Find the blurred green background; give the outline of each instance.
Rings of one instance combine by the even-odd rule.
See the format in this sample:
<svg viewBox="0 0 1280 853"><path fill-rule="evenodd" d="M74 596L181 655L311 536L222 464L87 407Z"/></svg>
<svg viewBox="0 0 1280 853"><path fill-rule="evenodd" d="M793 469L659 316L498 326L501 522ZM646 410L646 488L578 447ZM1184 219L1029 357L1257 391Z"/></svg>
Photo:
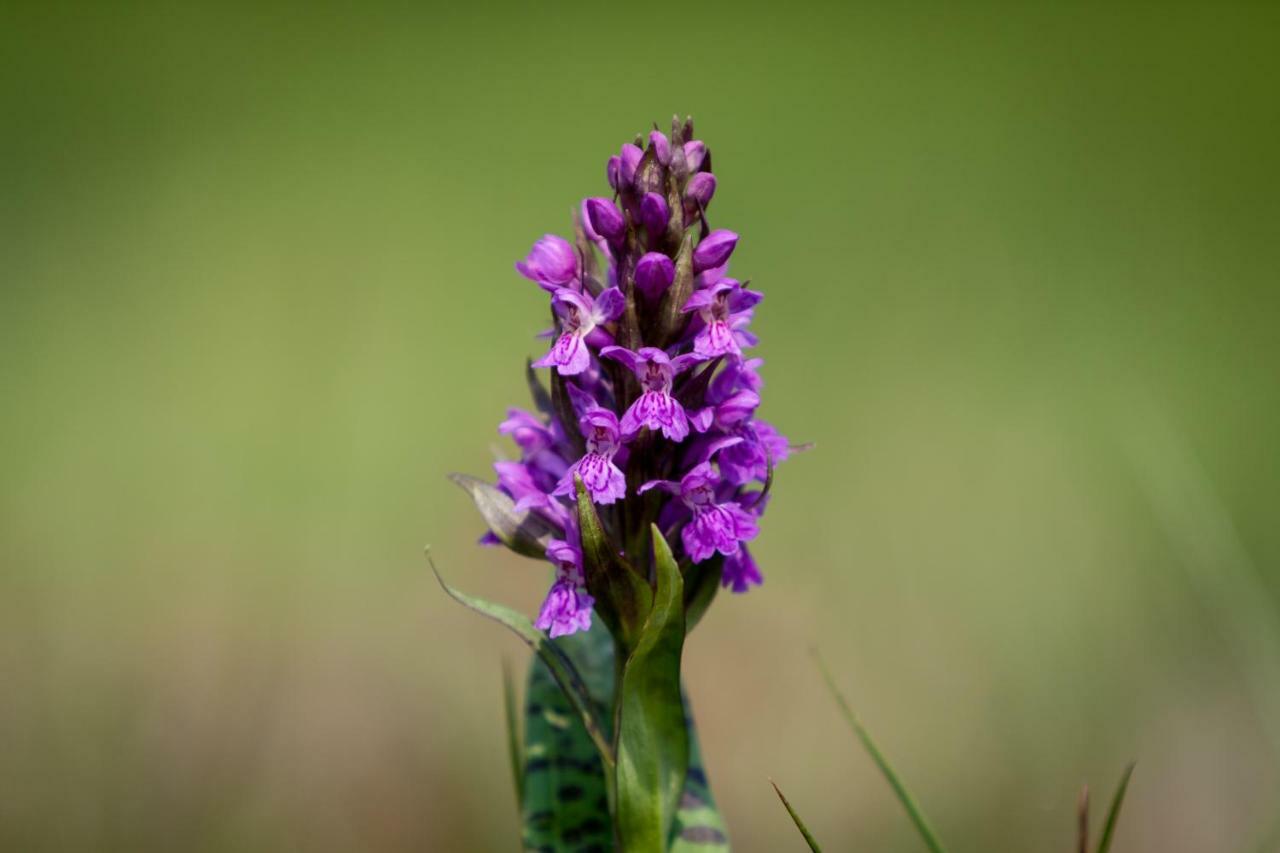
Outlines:
<svg viewBox="0 0 1280 853"><path fill-rule="evenodd" d="M851 699L955 850L1070 850L1076 791L1087 780L1102 801L1129 759L1139 760L1116 851L1274 850L1280 798L1280 220L1280 6L847 6L472 4L443 8L397 4L259 6L4 4L0 16L0 848L7 850L496 850L513 848L518 833L502 738L499 659L527 659L518 641L447 600L426 573L423 544L461 588L534 611L547 577L533 562L472 546L481 524L446 472L487 473L504 407L524 401L522 358L541 349L546 299L511 266L544 231L566 232L574 203L605 191L604 162L628 136L688 111L713 149L720 186L713 223L743 233L734 269L768 294L757 321L768 384L764 414L817 449L784 465L756 553L768 578L761 591L720 599L687 648L689 680L713 784L741 851L801 849L766 780L776 779L830 850L919 850L893 796L843 726L806 653L821 646Z"/></svg>

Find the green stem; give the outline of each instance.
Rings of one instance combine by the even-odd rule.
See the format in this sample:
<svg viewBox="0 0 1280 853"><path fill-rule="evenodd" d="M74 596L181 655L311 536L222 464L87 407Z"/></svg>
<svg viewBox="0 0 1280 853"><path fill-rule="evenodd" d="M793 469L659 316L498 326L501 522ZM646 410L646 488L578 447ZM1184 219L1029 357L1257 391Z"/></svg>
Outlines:
<svg viewBox="0 0 1280 853"><path fill-rule="evenodd" d="M625 669L627 652L622 643L614 638L614 676L613 694L611 698L612 739L611 744L614 757L618 754L621 725L621 702L623 675ZM618 818L617 785L617 769L616 764L604 767L610 822L615 834L615 843L618 849L622 849Z"/></svg>

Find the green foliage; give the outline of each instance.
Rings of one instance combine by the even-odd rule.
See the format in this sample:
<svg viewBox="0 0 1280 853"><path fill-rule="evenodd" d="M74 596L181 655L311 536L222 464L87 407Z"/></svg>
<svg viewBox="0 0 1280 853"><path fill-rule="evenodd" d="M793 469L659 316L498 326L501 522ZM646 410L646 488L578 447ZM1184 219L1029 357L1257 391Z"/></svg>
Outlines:
<svg viewBox="0 0 1280 853"><path fill-rule="evenodd" d="M682 577L667 543L654 525L652 532L657 579L653 607L624 668L619 696L619 718L617 778L617 833L624 850L661 850L665 846L674 820L689 762L689 744L680 685L680 663L685 633Z"/></svg>
<svg viewBox="0 0 1280 853"><path fill-rule="evenodd" d="M580 530L586 585L595 602L595 613L605 621L614 637L619 639L628 650L635 646L639 632L653 605L653 592L650 586L610 543L598 516L595 506L580 477L575 474L578 522Z"/></svg>
<svg viewBox="0 0 1280 853"><path fill-rule="evenodd" d="M586 685L568 656L541 631L537 630L526 616L509 608L468 595L449 586L440 575L428 553L427 559L438 581L447 594L463 605L508 627L530 646L549 669L551 674L566 696L575 714L579 717L605 763L612 765L613 751L608 735L601 722L602 717L593 705Z"/></svg>
<svg viewBox="0 0 1280 853"><path fill-rule="evenodd" d="M770 783L773 787L778 797L811 850L815 853L821 853L821 848L779 787L770 779Z"/></svg>
<svg viewBox="0 0 1280 853"><path fill-rule="evenodd" d="M1125 768L1110 806L1096 853L1108 853L1131 776L1136 765L1132 763Z"/></svg>
<svg viewBox="0 0 1280 853"><path fill-rule="evenodd" d="M544 661L536 656L531 663L526 690L524 725L523 786L525 793L521 812L525 850L534 851L576 851L613 849L613 839L604 764L583 724ZM600 718L612 727L606 708L614 686L613 641L603 625L595 622L589 631L550 640L572 661L585 682Z"/></svg>
<svg viewBox="0 0 1280 853"><path fill-rule="evenodd" d="M526 693L525 710L523 830L526 850L559 851L612 848L614 840L608 811L604 767L587 732L545 664L536 657L532 660ZM670 839L671 853L712 853L729 850L727 827L717 809L702 764L692 715L686 718L690 748L689 764ZM595 622L590 631L551 640L573 663L592 696L593 706L602 712L613 693L615 677L614 642L603 625Z"/></svg>
<svg viewBox="0 0 1280 853"><path fill-rule="evenodd" d="M669 853L712 853L729 850L728 832L723 819L716 807L704 769L693 717L691 711L686 718L689 741L689 762L684 785L671 834ZM686 696L685 707L688 712L689 706Z"/></svg>
<svg viewBox="0 0 1280 853"><path fill-rule="evenodd" d="M843 715L856 735L893 789L927 847L933 853L943 853L944 848L928 821L903 782L880 750L838 689L833 679L822 660L815 651L814 656L820 670Z"/></svg>
<svg viewBox="0 0 1280 853"><path fill-rule="evenodd" d="M506 728L508 753L516 794L518 807L522 807L524 800L524 772L519 721L516 712L517 699L510 662L504 658L502 665L504 709L504 720Z"/></svg>

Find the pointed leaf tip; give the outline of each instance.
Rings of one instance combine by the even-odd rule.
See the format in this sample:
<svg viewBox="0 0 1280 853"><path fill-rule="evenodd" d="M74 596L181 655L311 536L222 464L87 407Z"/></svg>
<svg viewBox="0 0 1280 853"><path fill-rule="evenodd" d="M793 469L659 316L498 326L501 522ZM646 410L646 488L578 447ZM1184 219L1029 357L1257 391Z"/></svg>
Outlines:
<svg viewBox="0 0 1280 853"><path fill-rule="evenodd" d="M591 698L581 676L565 653L542 632L536 628L528 617L507 607L468 595L452 587L443 579L428 549L426 556L429 565L446 594L468 608L504 625L522 639L544 662L581 719L597 748L607 769L615 763L614 751L593 707Z"/></svg>
<svg viewBox="0 0 1280 853"><path fill-rule="evenodd" d="M506 546L516 553L536 559L544 559L546 544L556 531L550 524L539 516L526 510L519 511L510 497L495 486L475 477L459 473L447 475L450 480L468 492L489 528Z"/></svg>
<svg viewBox="0 0 1280 853"><path fill-rule="evenodd" d="M1136 762L1131 762L1124 771L1112 800L1106 819L1097 850L1097 853L1108 853L1110 848L1130 779L1136 766Z"/></svg>
<svg viewBox="0 0 1280 853"><path fill-rule="evenodd" d="M648 583L620 554L610 541L591 498L580 476L574 474L578 520L587 589L596 601L596 610L612 634L628 651L635 647L640 630L653 605L653 592Z"/></svg>
<svg viewBox="0 0 1280 853"><path fill-rule="evenodd" d="M770 777L769 781L787 812L809 847L815 853L821 853L821 848L810 832L805 824L776 783Z"/></svg>
<svg viewBox="0 0 1280 853"><path fill-rule="evenodd" d="M1077 803L1077 853L1088 853L1089 825L1089 789L1087 784L1082 787Z"/></svg>
<svg viewBox="0 0 1280 853"><path fill-rule="evenodd" d="M685 632L682 578L672 552L655 525L652 529L657 581L653 605L622 673L617 760L618 834L624 850L665 850L688 768L690 749L680 682L680 664Z"/></svg>
<svg viewBox="0 0 1280 853"><path fill-rule="evenodd" d="M517 706L516 690L510 661L503 657L502 666L504 711L507 739L508 755L512 772L518 808L523 808L524 798L524 766Z"/></svg>

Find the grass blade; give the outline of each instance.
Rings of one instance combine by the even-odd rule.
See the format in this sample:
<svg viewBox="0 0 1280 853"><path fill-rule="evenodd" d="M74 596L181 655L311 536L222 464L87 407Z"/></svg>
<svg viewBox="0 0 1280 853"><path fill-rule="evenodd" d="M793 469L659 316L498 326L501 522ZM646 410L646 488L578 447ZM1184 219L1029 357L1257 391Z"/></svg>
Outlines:
<svg viewBox="0 0 1280 853"><path fill-rule="evenodd" d="M510 662L504 658L502 662L504 706L508 753L517 797L517 807L522 809L524 801L524 771L517 708L516 694Z"/></svg>
<svg viewBox="0 0 1280 853"><path fill-rule="evenodd" d="M607 769L616 763L613 748L598 719L587 689L571 660L543 631L537 630L526 616L509 608L464 593L448 585L438 571L428 549L426 555L428 562L440 585L449 596L463 605L508 627L530 646L545 663L579 716L596 746Z"/></svg>
<svg viewBox="0 0 1280 853"><path fill-rule="evenodd" d="M786 797L771 778L770 783L799 831L808 845L811 851L815 853L821 853L821 848L809 831Z"/></svg>
<svg viewBox="0 0 1280 853"><path fill-rule="evenodd" d="M1097 849L1098 853L1108 853L1113 835L1131 776L1135 767L1135 763L1130 763L1125 769L1110 806L1100 841Z"/></svg>
<svg viewBox="0 0 1280 853"><path fill-rule="evenodd" d="M1077 853L1088 853L1089 846L1088 842L1089 836L1089 789L1086 783L1082 788L1077 805Z"/></svg>
<svg viewBox="0 0 1280 853"><path fill-rule="evenodd" d="M944 853L944 849L933 829L904 784L870 736L837 687L830 673L815 649L813 656L828 686L847 721L894 791L929 850L933 853Z"/></svg>

